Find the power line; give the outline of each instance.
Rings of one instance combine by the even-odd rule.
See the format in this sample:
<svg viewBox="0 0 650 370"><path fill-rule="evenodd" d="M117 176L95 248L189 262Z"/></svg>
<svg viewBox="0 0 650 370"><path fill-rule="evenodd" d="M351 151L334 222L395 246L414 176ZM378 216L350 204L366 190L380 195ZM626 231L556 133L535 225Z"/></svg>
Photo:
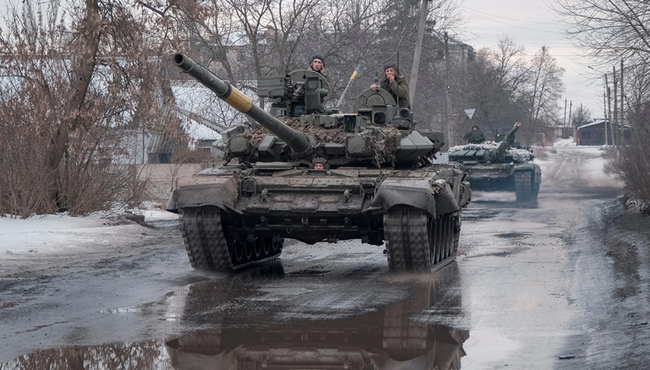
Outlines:
<svg viewBox="0 0 650 370"><path fill-rule="evenodd" d="M521 22L521 19L517 19L513 18L505 17L498 15L486 12L464 6L462 8L469 10L471 14L472 11L475 12L483 14L488 15L495 18L500 18L508 20L516 21L517 22ZM549 23L548 22L544 22L526 21L526 23L533 23L538 24L549 25Z"/></svg>
<svg viewBox="0 0 650 370"><path fill-rule="evenodd" d="M522 29L529 30L542 33L546 33L559 35L560 33L556 31L550 31L531 28L516 25L508 23L494 19L491 19L491 21L497 23L505 25L511 27ZM543 24L547 26L549 25L553 25L553 23L541 23L541 22L538 24ZM536 22L525 22L528 23L538 23ZM485 13L488 14L490 13ZM473 14L476 15L478 14Z"/></svg>

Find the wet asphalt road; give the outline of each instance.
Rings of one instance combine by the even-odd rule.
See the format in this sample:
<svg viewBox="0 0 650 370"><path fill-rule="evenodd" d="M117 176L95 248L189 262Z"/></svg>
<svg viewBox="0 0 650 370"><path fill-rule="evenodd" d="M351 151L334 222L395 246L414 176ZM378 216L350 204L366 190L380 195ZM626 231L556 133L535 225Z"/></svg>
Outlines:
<svg viewBox="0 0 650 370"><path fill-rule="evenodd" d="M297 243L287 243L281 261L231 276L193 271L189 266L178 230L168 227L149 232L156 237L134 247L83 255L60 256L46 268L32 269L25 265L20 272L0 277L0 369L189 369L270 368L279 363L291 368L396 369L643 369L650 360L649 262L646 248L620 248L624 245L648 246L646 241L632 234L618 235L612 230L605 233L601 213L621 193L615 182L604 180L593 150L572 147L547 150L538 208L518 208L511 193L476 193L472 204L465 210L458 261L434 274L390 274L381 248L353 242L307 246Z"/></svg>

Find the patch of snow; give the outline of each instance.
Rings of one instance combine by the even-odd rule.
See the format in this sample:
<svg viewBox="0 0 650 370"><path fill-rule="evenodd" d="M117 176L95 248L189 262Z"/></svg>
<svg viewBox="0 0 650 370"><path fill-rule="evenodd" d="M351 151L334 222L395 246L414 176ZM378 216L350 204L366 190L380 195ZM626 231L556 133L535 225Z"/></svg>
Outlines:
<svg viewBox="0 0 650 370"><path fill-rule="evenodd" d="M183 128L190 138L194 140L221 140L221 135L217 132L193 120L189 120L183 123Z"/></svg>
<svg viewBox="0 0 650 370"><path fill-rule="evenodd" d="M554 147L567 147L576 146L576 143L574 138L572 137L570 137L566 139L560 139L555 142L553 146Z"/></svg>
<svg viewBox="0 0 650 370"><path fill-rule="evenodd" d="M0 218L0 261L22 255L41 254L62 252L67 249L85 247L91 244L109 244L114 243L124 238L129 239L147 229L135 223L121 224L115 225L115 213L100 212L83 217L74 217L64 213L55 215L33 216L26 219L12 218L8 216ZM151 209L139 209L131 211L135 214L141 214L145 216L145 222L169 220L178 221L178 215L167 211Z"/></svg>

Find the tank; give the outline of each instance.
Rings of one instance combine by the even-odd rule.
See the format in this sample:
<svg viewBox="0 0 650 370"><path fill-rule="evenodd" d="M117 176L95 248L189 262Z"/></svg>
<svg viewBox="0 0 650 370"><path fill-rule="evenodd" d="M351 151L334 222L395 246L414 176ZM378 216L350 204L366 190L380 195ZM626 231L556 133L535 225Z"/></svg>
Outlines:
<svg viewBox="0 0 650 370"><path fill-rule="evenodd" d="M518 121L509 132L498 142L489 142L452 147L448 150L450 163L457 163L466 174L473 190L494 191L514 191L516 196L516 203L533 206L537 204L538 193L541 181L541 170L539 165L532 162L534 156L531 148L523 148L515 143L515 134L521 125Z"/></svg>
<svg viewBox="0 0 650 370"><path fill-rule="evenodd" d="M181 214L181 230L192 268L218 271L232 271L278 258L286 239L291 238L309 244L325 241L335 243L341 240L358 239L365 243L384 247L390 271L433 271L453 261L458 246L462 210L471 200L471 190L463 172L453 165L433 165L433 160L444 144L442 133L428 130L417 131L410 110L399 108L390 94L382 89L365 91L356 98L353 113L341 113L326 108L323 102L330 92L329 82L317 72L300 70L284 75L259 77L258 95L270 103L274 115L257 106L244 94L183 54L173 56L175 65L213 91L218 97L256 122L255 126L235 126L224 132L221 144L225 163L177 181L166 209Z"/></svg>

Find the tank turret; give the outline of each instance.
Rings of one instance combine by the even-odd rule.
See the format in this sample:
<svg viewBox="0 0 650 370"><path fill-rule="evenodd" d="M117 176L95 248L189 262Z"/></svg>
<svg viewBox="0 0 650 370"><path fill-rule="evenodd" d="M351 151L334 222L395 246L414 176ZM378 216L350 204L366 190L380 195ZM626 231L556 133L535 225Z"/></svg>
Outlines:
<svg viewBox="0 0 650 370"><path fill-rule="evenodd" d="M504 136L500 142L492 142L488 141L480 144L471 144L452 147L449 151L449 160L469 164L473 162L478 163L521 163L529 161L534 158L531 150L527 149L513 148L515 140L515 134L521 126L521 122L516 122L510 131Z"/></svg>
<svg viewBox="0 0 650 370"><path fill-rule="evenodd" d="M234 127L224 132L222 145L226 160L238 158L240 162L300 162L308 166L316 161L325 162L328 169L348 165L364 165L404 167L430 164L435 155L444 144L442 133L429 130L415 131L415 124L410 109L399 108L390 94L382 89L365 91L355 100L354 113L345 114L326 108L323 102L331 91L329 84L323 76L316 72L308 70L298 70L285 75L258 77L258 97L268 99L281 118L277 118L256 105L244 94L183 54L176 54L173 61L182 71L189 74L214 92L221 99L260 124L261 128Z"/></svg>
<svg viewBox="0 0 650 370"><path fill-rule="evenodd" d="M328 81L316 71L298 70L285 75L259 77L257 94L271 104L272 114L255 105L247 96L186 56L177 53L173 58L175 65L213 91L221 99L258 123L255 127L235 126L221 133L225 163L206 169L194 176L178 178L166 209L181 214L181 229L190 263L194 268L218 271L231 271L272 260L280 255L286 237L310 244L352 239L386 248L389 269L393 271L434 271L452 262L456 255L461 224L461 211L471 200L471 191L462 171L453 165L433 164L431 160L444 144L442 134L434 131L417 131L410 109L399 108L390 94L382 89L365 91L356 98L353 113L343 113L327 108L326 100L331 90Z"/></svg>

